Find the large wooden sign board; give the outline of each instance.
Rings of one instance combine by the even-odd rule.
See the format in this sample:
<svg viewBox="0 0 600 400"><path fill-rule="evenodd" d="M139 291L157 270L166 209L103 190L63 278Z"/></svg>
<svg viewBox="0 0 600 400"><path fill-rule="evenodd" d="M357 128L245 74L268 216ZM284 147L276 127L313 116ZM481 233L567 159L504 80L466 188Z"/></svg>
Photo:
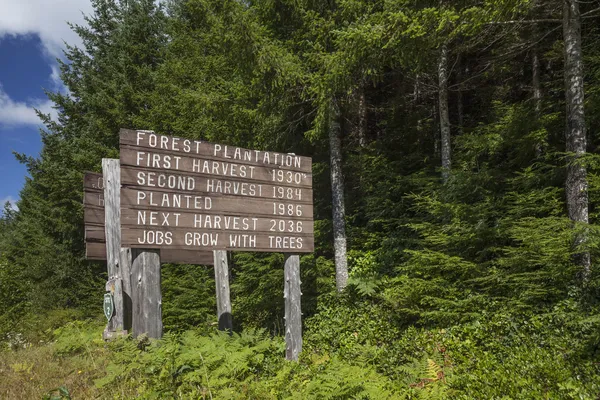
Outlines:
<svg viewBox="0 0 600 400"><path fill-rule="evenodd" d="M120 135L121 188L121 227L123 247L154 249L169 250L223 250L301 253L314 251L313 195L312 186L312 158L287 154L244 149L230 146L155 134L149 131L122 130ZM91 204L96 200L91 193L85 200Z"/></svg>
<svg viewBox="0 0 600 400"><path fill-rule="evenodd" d="M92 260L106 260L105 218L104 201L104 181L101 173L86 172L84 175L84 216L85 232L86 258ZM161 260L166 263L177 263L207 265L213 265L214 262L213 253L209 251L204 251L180 249L163 249L161 252Z"/></svg>

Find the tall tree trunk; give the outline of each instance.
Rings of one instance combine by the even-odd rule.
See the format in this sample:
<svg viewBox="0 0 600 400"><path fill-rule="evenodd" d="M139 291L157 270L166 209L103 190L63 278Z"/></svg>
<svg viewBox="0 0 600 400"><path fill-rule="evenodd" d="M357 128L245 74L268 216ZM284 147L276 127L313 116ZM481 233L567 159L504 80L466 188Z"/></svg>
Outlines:
<svg viewBox="0 0 600 400"><path fill-rule="evenodd" d="M540 77L540 69L539 52L536 44L533 49L532 58L532 76L533 96L535 115L536 121L539 123L541 116L542 94L541 90ZM536 157L542 157L542 144L538 141L535 145L535 149Z"/></svg>
<svg viewBox="0 0 600 400"><path fill-rule="evenodd" d="M448 102L448 46L445 42L441 47L438 68L439 90L439 114L441 138L441 150L442 172L443 181L446 182L449 176L451 168L451 152L450 129Z"/></svg>
<svg viewBox="0 0 600 400"><path fill-rule="evenodd" d="M584 108L584 92L581 35L581 19L578 0L564 0L563 19L563 33L565 45L565 67L566 119L566 151L572 154L568 161L565 186L568 215L571 220L582 223L588 223L588 207L587 174L586 168L580 164L580 160L586 151L586 138ZM582 274L584 285L589 278L591 261L589 251L577 255L577 260L583 269ZM574 245L580 246L587 239L583 233L577 237Z"/></svg>
<svg viewBox="0 0 600 400"><path fill-rule="evenodd" d="M539 50L536 44L533 49L532 62L532 68L533 72L532 76L533 94L534 106L536 117L538 120L541 116L542 100L542 95L540 79L540 69Z"/></svg>
<svg viewBox="0 0 600 400"><path fill-rule="evenodd" d="M432 128L434 151L434 156L437 157L441 155L440 146L439 123L439 102L433 100L432 105L432 109L431 113L432 117ZM419 136L419 144L421 144L422 140Z"/></svg>
<svg viewBox="0 0 600 400"><path fill-rule="evenodd" d="M457 107L458 129L458 134L462 135L464 127L464 105L462 89L461 84L464 76L463 71L463 59L461 54L459 52L458 60L457 65L458 63L458 79L459 85L457 89Z"/></svg>
<svg viewBox="0 0 600 400"><path fill-rule="evenodd" d="M340 116L339 106L334 98L330 103L329 137L330 145L331 182L332 192L332 204L334 245L336 276L336 286L338 291L343 291L347 285L348 273L346 251L345 212L344 199L344 186L342 168L341 135Z"/></svg>
<svg viewBox="0 0 600 400"><path fill-rule="evenodd" d="M540 76L541 71L539 49L537 41L539 40L539 30L536 22L533 26L532 31L532 36L535 43L532 50L532 76L533 96L535 117L538 124L541 118L542 102L542 94ZM542 157L542 143L538 142L535 145L536 157ZM534 0L535 18L537 15L537 8L539 5L539 0Z"/></svg>
<svg viewBox="0 0 600 400"><path fill-rule="evenodd" d="M366 135L367 123L367 112L366 99L364 85L363 83L358 90L358 119L357 130L359 141L360 147L365 147L367 143Z"/></svg>

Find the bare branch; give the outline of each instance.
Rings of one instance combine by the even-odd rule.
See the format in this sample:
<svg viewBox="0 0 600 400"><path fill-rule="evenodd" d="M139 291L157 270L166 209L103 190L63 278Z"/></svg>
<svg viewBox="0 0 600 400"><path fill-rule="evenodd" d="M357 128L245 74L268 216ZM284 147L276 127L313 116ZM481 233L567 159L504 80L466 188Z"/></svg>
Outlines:
<svg viewBox="0 0 600 400"><path fill-rule="evenodd" d="M562 19L536 19L532 20L519 20L499 21L495 21L486 23L486 25L499 25L520 24L526 24L547 23L562 23Z"/></svg>

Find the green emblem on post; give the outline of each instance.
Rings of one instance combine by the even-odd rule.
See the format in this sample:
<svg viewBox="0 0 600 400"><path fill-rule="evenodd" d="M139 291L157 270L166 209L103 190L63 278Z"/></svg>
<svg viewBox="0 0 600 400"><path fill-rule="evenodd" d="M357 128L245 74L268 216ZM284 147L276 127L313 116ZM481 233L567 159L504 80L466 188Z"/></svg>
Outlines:
<svg viewBox="0 0 600 400"><path fill-rule="evenodd" d="M104 296L104 304L103 309L104 307L104 313L108 321L111 319L114 312L114 305L113 296L109 293L105 293Z"/></svg>

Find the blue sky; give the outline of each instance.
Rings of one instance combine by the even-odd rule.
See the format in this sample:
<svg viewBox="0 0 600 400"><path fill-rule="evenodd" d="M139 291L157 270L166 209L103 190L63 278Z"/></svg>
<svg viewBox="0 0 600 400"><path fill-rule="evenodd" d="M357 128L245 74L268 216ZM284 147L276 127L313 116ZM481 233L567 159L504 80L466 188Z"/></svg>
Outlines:
<svg viewBox="0 0 600 400"><path fill-rule="evenodd" d="M41 149L41 142L39 132L41 125L35 113L35 108L47 113L56 114L44 93L45 90L66 92L59 78L56 58L61 57L65 42L74 45L80 45L79 38L72 32L66 22L84 24L83 14L90 14L92 10L89 0L0 0L0 175L0 206L6 201L17 202L27 172L25 167L16 161L13 151L37 157Z"/></svg>

